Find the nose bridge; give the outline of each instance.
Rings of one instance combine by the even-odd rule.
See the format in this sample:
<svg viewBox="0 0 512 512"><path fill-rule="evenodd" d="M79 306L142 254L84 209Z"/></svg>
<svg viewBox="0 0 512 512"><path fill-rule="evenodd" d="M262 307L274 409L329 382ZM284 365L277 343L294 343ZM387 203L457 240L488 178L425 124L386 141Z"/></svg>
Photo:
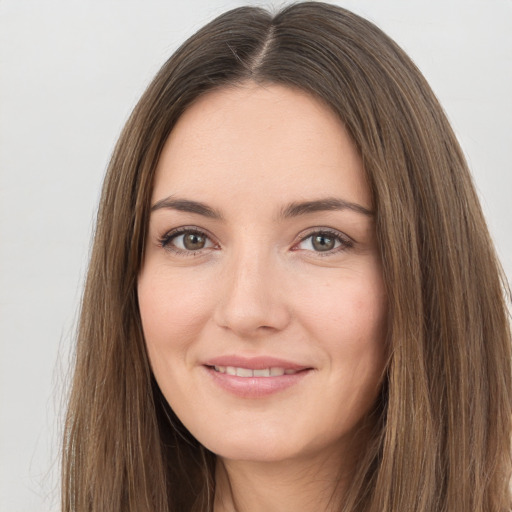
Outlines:
<svg viewBox="0 0 512 512"><path fill-rule="evenodd" d="M251 335L259 332L271 330L279 330L285 327L289 320L289 312L285 297L279 290L280 275L283 271L276 255L267 244L247 239L238 244L228 259L223 280L225 285L221 287L222 295L217 307L217 324L243 335Z"/></svg>

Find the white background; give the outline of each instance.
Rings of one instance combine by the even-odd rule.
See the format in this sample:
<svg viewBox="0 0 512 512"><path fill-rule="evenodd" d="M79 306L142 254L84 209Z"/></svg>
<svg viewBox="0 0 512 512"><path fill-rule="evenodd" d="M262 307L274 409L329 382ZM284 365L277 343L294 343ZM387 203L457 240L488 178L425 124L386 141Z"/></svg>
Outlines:
<svg viewBox="0 0 512 512"><path fill-rule="evenodd" d="M279 7L283 2L247 2L211 0L149 1L0 0L0 510L4 512L58 511L58 464L62 407L76 316L101 181L116 139L127 116L150 79L179 43L220 12L246 3ZM512 273L512 217L510 213L512 185L512 0L361 0L336 2L371 19L403 46L427 77L444 106L468 158L497 247L510 280Z"/></svg>

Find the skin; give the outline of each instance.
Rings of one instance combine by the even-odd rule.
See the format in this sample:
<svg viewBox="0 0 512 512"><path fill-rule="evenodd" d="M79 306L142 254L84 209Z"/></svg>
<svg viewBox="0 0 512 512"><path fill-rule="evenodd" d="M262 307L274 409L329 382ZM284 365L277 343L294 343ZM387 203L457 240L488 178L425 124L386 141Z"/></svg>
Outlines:
<svg viewBox="0 0 512 512"><path fill-rule="evenodd" d="M199 441L218 456L216 512L264 510L270 511L327 510L342 497L344 479L350 474L361 445L360 424L378 396L386 359L385 341L387 309L370 194L359 153L341 122L329 108L308 94L278 85L259 85L248 83L207 93L183 114L166 142L156 170L147 248L138 283L140 310L150 363L162 392L183 423ZM203 362L224 355L277 357L309 368L293 386L263 397L240 397L218 386ZM336 197L357 207L315 211L282 218L279 214L291 203L319 200ZM170 205L169 197L204 203L221 215L219 219L194 211L179 211ZM178 227L205 234L185 239L183 232L172 234ZM186 240L195 242L199 250L189 250ZM314 244L311 234L319 235L321 244Z"/></svg>

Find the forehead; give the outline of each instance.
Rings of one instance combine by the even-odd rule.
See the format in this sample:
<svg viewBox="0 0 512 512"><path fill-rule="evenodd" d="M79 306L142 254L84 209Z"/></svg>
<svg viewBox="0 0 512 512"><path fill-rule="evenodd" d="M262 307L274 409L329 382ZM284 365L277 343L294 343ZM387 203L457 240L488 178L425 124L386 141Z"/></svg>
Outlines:
<svg viewBox="0 0 512 512"><path fill-rule="evenodd" d="M195 194L206 200L219 200L245 196L269 202L276 191L283 201L322 195L344 194L366 207L371 208L371 198L365 178L361 159L354 143L337 115L321 101L302 91L278 85L259 85L248 83L240 86L218 89L201 97L181 116L166 142L157 166L153 195L154 201L175 193L180 195Z"/></svg>

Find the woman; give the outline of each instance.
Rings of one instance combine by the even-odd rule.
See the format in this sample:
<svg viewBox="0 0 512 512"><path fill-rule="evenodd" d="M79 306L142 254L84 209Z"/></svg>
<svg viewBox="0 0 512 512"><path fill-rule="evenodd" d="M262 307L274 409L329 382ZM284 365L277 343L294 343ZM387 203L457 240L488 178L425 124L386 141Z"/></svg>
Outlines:
<svg viewBox="0 0 512 512"><path fill-rule="evenodd" d="M190 38L162 68L131 115L117 146L105 181L81 315L76 366L64 447L63 510L233 511L274 510L385 511L510 511L511 360L510 335L498 264L462 153L437 100L409 58L374 25L342 9L313 1L287 7L274 16L255 8L240 8L222 15Z"/></svg>

